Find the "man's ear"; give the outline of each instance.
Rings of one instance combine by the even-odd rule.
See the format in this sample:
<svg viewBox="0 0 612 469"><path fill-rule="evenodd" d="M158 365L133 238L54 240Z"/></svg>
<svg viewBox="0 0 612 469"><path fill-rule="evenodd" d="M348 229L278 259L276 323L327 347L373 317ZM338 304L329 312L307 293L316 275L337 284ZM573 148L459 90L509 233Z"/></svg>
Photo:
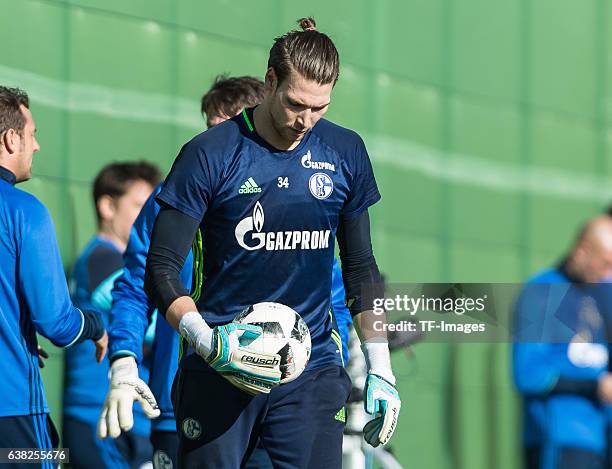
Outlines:
<svg viewBox="0 0 612 469"><path fill-rule="evenodd" d="M271 93L275 92L278 85L278 81L277 76L273 68L269 67L266 73L265 78L265 85L268 91L273 92Z"/></svg>
<svg viewBox="0 0 612 469"><path fill-rule="evenodd" d="M97 201L96 205L102 222L113 218L116 209L114 200L111 196L107 195L102 195Z"/></svg>
<svg viewBox="0 0 612 469"><path fill-rule="evenodd" d="M574 263L582 267L586 263L584 262L588 260L590 252L589 248L583 244L576 247L573 254Z"/></svg>
<svg viewBox="0 0 612 469"><path fill-rule="evenodd" d="M19 146L20 136L14 129L10 128L4 132L0 136L0 142L9 154L14 154L17 150Z"/></svg>

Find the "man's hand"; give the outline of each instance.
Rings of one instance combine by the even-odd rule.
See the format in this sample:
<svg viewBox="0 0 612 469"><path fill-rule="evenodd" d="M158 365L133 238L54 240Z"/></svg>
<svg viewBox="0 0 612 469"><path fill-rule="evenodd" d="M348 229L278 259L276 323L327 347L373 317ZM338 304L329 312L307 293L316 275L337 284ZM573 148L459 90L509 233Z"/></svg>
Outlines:
<svg viewBox="0 0 612 469"><path fill-rule="evenodd" d="M263 333L261 327L247 324L231 323L213 328L213 344L212 351L207 360L213 368L224 375L231 383L250 394L269 393L271 389L279 384L281 375L280 368L280 356L276 354L267 354L254 352L245 347Z"/></svg>
<svg viewBox="0 0 612 469"><path fill-rule="evenodd" d="M363 430L365 440L374 447L387 443L393 434L397 425L401 405L401 401L395 386L395 378L391 369L390 354L388 344L382 341L367 341L362 344L362 349L367 362L368 373L364 390L364 406L367 413L376 417L366 424Z"/></svg>
<svg viewBox="0 0 612 469"><path fill-rule="evenodd" d="M102 337L94 342L95 344L96 350L95 354L97 363L101 363L105 356L107 351L108 345L108 336L105 330Z"/></svg>
<svg viewBox="0 0 612 469"><path fill-rule="evenodd" d="M249 349L248 345L263 333L261 327L247 324L232 323L216 327L212 329L208 326L200 314L196 312L190 312L183 316L179 325L181 334L202 358L206 360L210 366L220 373L233 384L249 394L269 393L271 389L280 383L280 356L276 354L268 354L255 352Z"/></svg>
<svg viewBox="0 0 612 469"><path fill-rule="evenodd" d="M44 359L48 359L49 358L49 354L39 345L37 346L38 354L38 364L41 369L45 367L45 364Z"/></svg>
<svg viewBox="0 0 612 469"><path fill-rule="evenodd" d="M398 393L394 386L383 378L375 374L369 373L367 377L366 384L364 390L364 404L366 412L371 415L375 415L375 418L366 424L363 430L365 440L374 447L387 443L393 434L397 425L401 405L401 401Z"/></svg>
<svg viewBox="0 0 612 469"><path fill-rule="evenodd" d="M607 404L612 403L612 373L604 373L599 380L598 385L598 395L601 401Z"/></svg>
<svg viewBox="0 0 612 469"><path fill-rule="evenodd" d="M103 439L110 435L113 438L117 438L121 433L129 431L133 425L133 401L139 401L145 414L149 418L155 418L160 415L160 411L153 395L147 384L138 377L137 363L133 357L124 357L116 360L112 363L110 371L110 387L98 424L98 436Z"/></svg>

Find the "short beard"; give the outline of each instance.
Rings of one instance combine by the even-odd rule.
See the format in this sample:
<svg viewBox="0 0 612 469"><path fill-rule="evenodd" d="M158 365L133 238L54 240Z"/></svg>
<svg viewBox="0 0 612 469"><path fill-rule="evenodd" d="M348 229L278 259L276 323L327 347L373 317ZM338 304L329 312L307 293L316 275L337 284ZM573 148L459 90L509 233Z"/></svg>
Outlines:
<svg viewBox="0 0 612 469"><path fill-rule="evenodd" d="M282 140L293 143L287 135L285 126L279 126L271 110L270 111L270 119L273 127Z"/></svg>
<svg viewBox="0 0 612 469"><path fill-rule="evenodd" d="M19 174L15 174L16 178L16 183L26 182L32 178L32 158L30 161L29 167L19 167ZM22 139L19 151L21 155L24 155L25 151L25 143L22 135ZM20 155L20 159L23 159L25 157Z"/></svg>

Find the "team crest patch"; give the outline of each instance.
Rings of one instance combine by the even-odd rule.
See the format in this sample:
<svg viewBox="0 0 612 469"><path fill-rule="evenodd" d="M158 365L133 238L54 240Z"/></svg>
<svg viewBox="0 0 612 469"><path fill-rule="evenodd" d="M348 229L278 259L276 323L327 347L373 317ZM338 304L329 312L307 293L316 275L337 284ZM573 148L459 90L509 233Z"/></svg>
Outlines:
<svg viewBox="0 0 612 469"><path fill-rule="evenodd" d="M161 450L154 451L153 460L153 467L157 469L173 469L173 464L171 459L165 451Z"/></svg>
<svg viewBox="0 0 612 469"><path fill-rule="evenodd" d="M315 173L310 177L309 182L309 188L312 195L316 198L321 200L328 198L332 194L333 190L333 182L331 178L328 174L322 173Z"/></svg>
<svg viewBox="0 0 612 469"><path fill-rule="evenodd" d="M201 424L196 420L192 418L186 418L182 423L182 428L183 432L188 439L194 440L200 437L202 432Z"/></svg>

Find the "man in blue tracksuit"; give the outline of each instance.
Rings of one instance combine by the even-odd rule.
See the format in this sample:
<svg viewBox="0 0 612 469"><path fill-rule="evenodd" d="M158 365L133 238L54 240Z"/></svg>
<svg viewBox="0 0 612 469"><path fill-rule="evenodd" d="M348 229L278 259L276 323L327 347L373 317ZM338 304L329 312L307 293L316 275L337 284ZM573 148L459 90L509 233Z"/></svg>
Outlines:
<svg viewBox="0 0 612 469"><path fill-rule="evenodd" d="M93 200L98 220L98 231L85 248L75 263L71 277L72 298L78 307L96 310L107 324L112 301L111 292L115 280L123 270L123 255L130 233L131 227L142 206L160 179L160 173L156 167L144 162L110 163L98 173L93 184ZM150 423L139 407L135 413L135 425L132 431L113 441L96 439L96 426L108 389L108 361L98 365L90 357L91 344L83 343L68 350L65 357L63 444L71 450L71 465L74 469L85 468L138 468L152 459L152 448L149 441ZM148 370L144 365L141 369L143 379L147 379Z"/></svg>
<svg viewBox="0 0 612 469"><path fill-rule="evenodd" d="M46 208L33 196L14 187L16 183L31 179L32 155L40 149L35 137L36 127L31 113L27 94L20 90L0 86L0 260L0 351L3 358L0 362L2 381L0 388L0 448L33 448L50 449L58 445L57 433L50 418L38 365L37 332L59 347L69 347L88 339L97 340L91 351L101 361L106 350L107 338L102 321L95 313L75 307L70 300L56 238L54 225ZM54 467L51 462L41 462L38 467ZM23 467L18 460L14 460L11 467Z"/></svg>
<svg viewBox="0 0 612 469"><path fill-rule="evenodd" d="M148 200L133 227L125 257L126 265L123 276L119 278L113 292L114 302L111 325L111 360L131 355L140 364L143 333L153 318L155 324L155 338L152 349L151 370L149 384L152 392L159 404L161 414L160 418L153 420L151 437L155 450L154 467L168 467L169 462L176 465L176 449L178 442L170 392L179 361L179 337L164 319L156 319L156 310L143 291L145 263L153 224L160 207L154 199L160 189L161 185ZM261 99L263 92L263 83L250 77L229 78L220 76L202 101L202 109L207 118L208 127L212 127L238 112L245 106L257 104ZM343 357L348 358L346 346L351 317L345 305L345 296L341 273L336 260L332 284L332 290L334 313L342 339ZM192 278L194 255L197 266L202 262L201 236L197 236L180 275L183 283L195 298L201 293L201 278L195 276L196 283L192 285ZM250 467L267 467L271 464L264 451L255 451L249 462ZM234 107L226 109L220 105L224 102L235 103Z"/></svg>
<svg viewBox="0 0 612 469"><path fill-rule="evenodd" d="M524 431L523 438L527 468L566 469L577 467L595 469L604 467L606 443L606 404L612 403L612 376L608 371L607 327L609 329L612 304L609 284L601 282L612 274L612 220L608 217L599 217L587 224L580 234L570 254L559 267L544 271L530 278L516 303L513 354L513 375L516 386L523 398Z"/></svg>

